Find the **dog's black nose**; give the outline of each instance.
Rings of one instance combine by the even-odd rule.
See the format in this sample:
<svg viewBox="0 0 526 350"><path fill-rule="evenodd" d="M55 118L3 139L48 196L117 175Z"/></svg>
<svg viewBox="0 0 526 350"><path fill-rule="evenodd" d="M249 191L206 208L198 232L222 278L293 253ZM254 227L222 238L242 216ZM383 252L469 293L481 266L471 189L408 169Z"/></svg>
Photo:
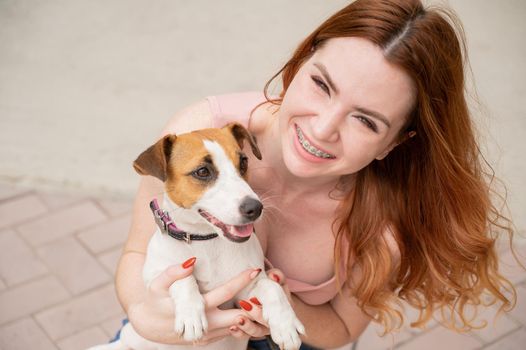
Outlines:
<svg viewBox="0 0 526 350"><path fill-rule="evenodd" d="M261 214L263 207L262 203L258 200L249 197L245 197L242 202L239 208L240 212L243 216L245 218L251 221L253 221L257 219Z"/></svg>

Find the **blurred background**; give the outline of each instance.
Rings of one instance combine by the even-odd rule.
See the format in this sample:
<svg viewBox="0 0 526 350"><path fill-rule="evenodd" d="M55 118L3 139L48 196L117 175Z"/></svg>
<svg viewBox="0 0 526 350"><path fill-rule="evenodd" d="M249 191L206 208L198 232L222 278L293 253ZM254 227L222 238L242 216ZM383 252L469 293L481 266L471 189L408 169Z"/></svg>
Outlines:
<svg viewBox="0 0 526 350"><path fill-rule="evenodd" d="M0 0L0 165L0 181L92 193L133 195L138 179L130 165L134 158L156 138L168 118L183 107L209 95L248 90L262 90L264 84L286 61L302 38L332 13L349 2L340 0L280 1L235 1L113 0L109 1L33 0ZM449 4L459 15L465 27L471 63L481 106L474 110L480 126L484 148L497 172L509 188L510 204L520 227L526 222L520 216L520 208L526 208L526 191L521 175L525 173L526 95L526 43L526 2L522 0L486 1L473 0L454 0ZM427 1L432 4L448 2Z"/></svg>
<svg viewBox="0 0 526 350"><path fill-rule="evenodd" d="M121 314L117 307L103 319L78 321L76 303L103 290L112 296L112 276L129 221L130 202L139 180L131 165L136 156L156 139L167 120L180 109L206 96L239 91L262 90L266 81L280 69L300 41L328 16L349 2L341 0L236 1L128 0L0 0L0 256L0 326L0 349L24 348L20 334L35 333L41 348L73 349L91 339L103 339L117 327ZM526 21L526 0L454 0L425 2L449 6L457 12L464 26L472 72L468 73L470 102L479 131L483 151L508 190L508 201L518 232L524 234L526 227L526 186L523 179L526 171ZM505 338L526 341L525 321L511 317L504 329L461 348L501 346ZM27 292L45 286L54 297L52 301L27 307ZM79 282L78 270L65 270L64 259L73 260L84 268L90 282ZM404 349L419 348L413 336L422 334L409 332L399 339ZM54 232L43 238L35 233L44 228L53 228ZM512 270L518 284L526 279L520 270ZM372 349L388 346L384 341L366 347ZM67 323L52 328L50 319ZM435 331L437 339L444 341L444 333ZM66 221L73 228L57 229ZM120 232L109 239L109 232ZM45 283L37 288L31 283Z"/></svg>

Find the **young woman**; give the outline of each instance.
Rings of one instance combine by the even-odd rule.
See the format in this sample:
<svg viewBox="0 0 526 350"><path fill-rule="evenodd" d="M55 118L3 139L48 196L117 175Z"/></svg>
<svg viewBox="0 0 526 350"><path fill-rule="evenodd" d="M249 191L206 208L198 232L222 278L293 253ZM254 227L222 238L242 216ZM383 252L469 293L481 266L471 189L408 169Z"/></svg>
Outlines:
<svg viewBox="0 0 526 350"><path fill-rule="evenodd" d="M447 309L446 319L455 329L466 330L472 326L465 307L483 303L482 295L489 296L506 308L513 304L513 287L499 274L494 246L498 231L511 232L507 221L495 208L490 199L490 178L477 145L464 94L464 48L460 26L444 10L424 9L419 0L358 0L336 13L304 40L280 72L284 88L279 97L272 99L261 93L248 93L211 97L180 112L169 122L164 132L177 134L201 128L222 126L231 121L241 122L256 136L264 160L250 159L250 184L264 200L264 217L256 225L257 235L268 259L276 269L270 273L290 291L294 309L306 327L305 349L337 347L355 340L373 318L390 331L403 320L395 301L402 299L421 310L420 323L426 323L435 308ZM156 227L147 202L163 193L162 184L154 178L144 177L137 194L131 231L119 264L116 281L118 296L135 329L146 338L163 343L181 343L172 330L174 311L166 290L172 282L191 273L192 268L173 267L160 276L148 291L144 286L141 274L147 242ZM206 296L210 329L202 344L228 335L259 337L269 334L256 304L250 302L251 310L220 310L216 307L249 282L249 270ZM261 347L262 342L251 342L248 346Z"/></svg>

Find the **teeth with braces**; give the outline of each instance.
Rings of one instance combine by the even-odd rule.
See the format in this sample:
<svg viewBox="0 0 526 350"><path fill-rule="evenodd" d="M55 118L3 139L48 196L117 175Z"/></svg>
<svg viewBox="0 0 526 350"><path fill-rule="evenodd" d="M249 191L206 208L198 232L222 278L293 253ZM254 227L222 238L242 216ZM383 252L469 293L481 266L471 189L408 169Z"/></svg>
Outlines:
<svg viewBox="0 0 526 350"><path fill-rule="evenodd" d="M329 154L317 149L311 145L310 145L309 141L305 139L302 132L299 128L300 127L296 127L300 143L301 145L302 143L303 148L313 155L314 155L321 158L335 158L335 157Z"/></svg>

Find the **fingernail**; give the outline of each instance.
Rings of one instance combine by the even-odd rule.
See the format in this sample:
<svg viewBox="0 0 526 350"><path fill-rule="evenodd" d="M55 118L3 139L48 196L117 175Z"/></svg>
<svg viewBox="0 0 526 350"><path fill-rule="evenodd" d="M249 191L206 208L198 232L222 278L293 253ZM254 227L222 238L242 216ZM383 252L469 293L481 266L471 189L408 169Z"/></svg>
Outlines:
<svg viewBox="0 0 526 350"><path fill-rule="evenodd" d="M259 300L255 297L253 297L249 299L252 303L258 306L261 306L261 304Z"/></svg>
<svg viewBox="0 0 526 350"><path fill-rule="evenodd" d="M195 261L196 261L196 257L193 257L185 261L182 265L183 268L186 269L187 269L194 265Z"/></svg>
<svg viewBox="0 0 526 350"><path fill-rule="evenodd" d="M280 280L279 276L273 273L270 274L271 276L275 281L279 283L280 281Z"/></svg>
<svg viewBox="0 0 526 350"><path fill-rule="evenodd" d="M238 321L239 326L240 325L244 325L245 324L245 320L242 318L241 317Z"/></svg>
<svg viewBox="0 0 526 350"><path fill-rule="evenodd" d="M238 331L238 327L237 326L233 326L228 329L233 332Z"/></svg>
<svg viewBox="0 0 526 350"><path fill-rule="evenodd" d="M253 279L257 276L259 275L259 274L262 270L261 268L257 268L259 269L255 269L250 275L250 278Z"/></svg>
<svg viewBox="0 0 526 350"><path fill-rule="evenodd" d="M247 311L251 311L252 309L252 305L246 301L242 300L241 301L240 299L239 304L243 309Z"/></svg>

